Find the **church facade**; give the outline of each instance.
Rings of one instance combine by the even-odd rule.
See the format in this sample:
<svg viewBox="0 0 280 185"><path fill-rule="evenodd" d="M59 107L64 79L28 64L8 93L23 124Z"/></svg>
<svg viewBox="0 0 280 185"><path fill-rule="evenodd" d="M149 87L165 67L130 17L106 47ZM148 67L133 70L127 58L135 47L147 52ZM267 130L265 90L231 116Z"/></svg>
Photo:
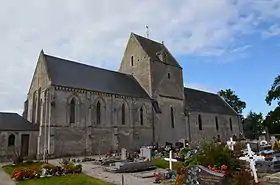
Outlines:
<svg viewBox="0 0 280 185"><path fill-rule="evenodd" d="M219 95L184 87L183 78L183 69L169 51L165 45L141 36L131 33L118 71L111 71L48 55L41 51L25 103L23 116L29 121L40 126L37 143L37 152L39 156L47 153L54 156L90 154L123 148L132 149L155 142L162 144L169 142L174 143L181 139L186 139L195 145L204 138L211 138L218 135L224 140L235 135L239 135L242 131L242 126L238 115Z"/></svg>

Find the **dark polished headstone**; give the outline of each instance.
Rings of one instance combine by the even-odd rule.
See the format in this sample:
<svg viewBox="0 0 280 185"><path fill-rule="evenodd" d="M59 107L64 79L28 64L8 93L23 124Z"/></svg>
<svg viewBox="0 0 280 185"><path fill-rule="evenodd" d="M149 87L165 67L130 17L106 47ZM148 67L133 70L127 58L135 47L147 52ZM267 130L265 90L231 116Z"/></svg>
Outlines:
<svg viewBox="0 0 280 185"><path fill-rule="evenodd" d="M185 174L187 178L187 184L191 184L210 185L227 185L231 184L229 182L230 180L228 176L221 173L218 173L208 169L208 168L205 167L200 165L193 165L195 166L191 166L186 170Z"/></svg>

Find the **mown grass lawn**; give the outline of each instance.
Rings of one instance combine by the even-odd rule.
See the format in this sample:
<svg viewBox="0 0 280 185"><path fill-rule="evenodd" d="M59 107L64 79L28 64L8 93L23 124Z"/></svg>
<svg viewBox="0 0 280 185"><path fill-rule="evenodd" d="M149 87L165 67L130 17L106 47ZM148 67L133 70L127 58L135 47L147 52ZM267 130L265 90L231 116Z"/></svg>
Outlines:
<svg viewBox="0 0 280 185"><path fill-rule="evenodd" d="M169 168L169 161L167 161L163 159L154 159L153 161L152 159L152 164L157 167L159 168L163 168L164 169ZM183 167L183 162L173 162L172 165L173 170L175 170L179 168Z"/></svg>
<svg viewBox="0 0 280 185"><path fill-rule="evenodd" d="M20 181L16 184L19 185L113 185L113 184L105 182L95 178L88 176L84 174L72 174L70 175L41 178L38 179L36 178L30 180L26 180ZM42 163L38 163L28 164L24 163L24 164L18 166L8 165L4 166L3 168L5 172L12 176L15 169L25 169L23 168L32 169L40 169Z"/></svg>
<svg viewBox="0 0 280 185"><path fill-rule="evenodd" d="M112 185L114 184L107 183L97 179L88 176L84 174L75 174L71 175L61 176L42 178L38 179L27 180L21 181L17 184L20 185Z"/></svg>

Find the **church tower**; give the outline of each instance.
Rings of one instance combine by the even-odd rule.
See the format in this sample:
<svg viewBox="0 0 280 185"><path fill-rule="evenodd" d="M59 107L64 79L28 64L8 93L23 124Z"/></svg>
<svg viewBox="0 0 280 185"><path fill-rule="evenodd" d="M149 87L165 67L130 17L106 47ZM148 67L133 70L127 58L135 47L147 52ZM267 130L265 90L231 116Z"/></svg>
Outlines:
<svg viewBox="0 0 280 185"><path fill-rule="evenodd" d="M120 72L133 75L138 81L140 84L153 99L155 99L159 96L165 96L180 99L184 99L184 92L183 79L182 68L176 60L171 54L168 50L163 43L156 42L147 38L131 33L128 42L119 70Z"/></svg>
<svg viewBox="0 0 280 185"><path fill-rule="evenodd" d="M184 111L184 89L182 68L163 43L160 43L138 35L131 33L124 54L119 71L124 73L133 75L139 83L146 91L158 106L158 110L155 111L156 114L154 122L156 139L160 142L167 142L160 139L167 137L169 142L175 142L182 138L186 138L186 131Z"/></svg>

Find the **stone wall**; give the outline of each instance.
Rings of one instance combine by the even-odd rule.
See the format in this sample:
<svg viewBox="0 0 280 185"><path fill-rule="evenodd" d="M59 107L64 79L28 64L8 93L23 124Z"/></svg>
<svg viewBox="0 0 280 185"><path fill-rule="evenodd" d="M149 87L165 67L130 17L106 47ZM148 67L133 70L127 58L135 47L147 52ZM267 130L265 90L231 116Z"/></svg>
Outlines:
<svg viewBox="0 0 280 185"><path fill-rule="evenodd" d="M120 97L114 95L93 93L70 92L62 89L57 89L54 94L53 102L51 108L51 126L50 143L53 143L49 150L51 154L57 156L69 154L80 155L86 151L89 154L100 152L106 152L111 149L119 149L123 147L130 149L135 148L144 144L151 144L153 136L152 107L150 100ZM69 104L74 97L76 103L75 116L75 122L70 124L70 111ZM101 117L99 125L97 122L97 102L100 102L101 112ZM122 105L125 104L125 125L122 124ZM40 146L44 145L44 127L41 130ZM143 110L143 125L140 124L140 110L141 106ZM48 135L48 129L46 129Z"/></svg>
<svg viewBox="0 0 280 185"><path fill-rule="evenodd" d="M183 101L179 100L161 97L158 98L160 108L161 110L161 114L155 114L155 127L156 139L160 144L164 144L166 142L170 142L175 143L179 141L181 139L187 139L187 131L185 118L184 111L184 106ZM173 129L171 113L171 108L173 109L174 119L174 127Z"/></svg>
<svg viewBox="0 0 280 185"><path fill-rule="evenodd" d="M2 160L11 159L13 158L15 151L20 152L21 150L21 135L25 134L29 134L29 143L28 158L32 158L36 157L37 146L37 142L38 132L36 131L0 131L0 161ZM14 134L15 136L15 145L13 146L8 146L8 139L11 134Z"/></svg>
<svg viewBox="0 0 280 185"><path fill-rule="evenodd" d="M239 119L237 116L229 115L216 114L197 112L191 112L189 115L189 123L187 118L186 120L186 125L188 126L190 122L190 127L191 141L193 144L197 144L205 138L211 138L216 137L218 134L224 142L234 135L238 137L241 131ZM202 128L200 131L199 126L199 121L198 116L200 115L201 117L201 124ZM217 115L218 126L217 128L216 126L216 117ZM232 129L231 131L230 120L231 119L232 125Z"/></svg>
<svg viewBox="0 0 280 185"><path fill-rule="evenodd" d="M31 83L28 93L27 98L26 107L24 107L28 110L24 110L27 120L33 123L36 123L40 124L40 123L43 118L40 110L44 109L43 108L44 99L46 94L46 89L49 87L50 83L48 76L44 59L44 55L43 52L41 52L34 72Z"/></svg>
<svg viewBox="0 0 280 185"><path fill-rule="evenodd" d="M123 56L119 71L123 73L129 74L133 75L146 92L151 96L152 95L152 91L151 89L152 85L151 76L152 74L150 73L151 69L150 58L139 43L136 38L132 35L131 35L128 41L128 43Z"/></svg>

